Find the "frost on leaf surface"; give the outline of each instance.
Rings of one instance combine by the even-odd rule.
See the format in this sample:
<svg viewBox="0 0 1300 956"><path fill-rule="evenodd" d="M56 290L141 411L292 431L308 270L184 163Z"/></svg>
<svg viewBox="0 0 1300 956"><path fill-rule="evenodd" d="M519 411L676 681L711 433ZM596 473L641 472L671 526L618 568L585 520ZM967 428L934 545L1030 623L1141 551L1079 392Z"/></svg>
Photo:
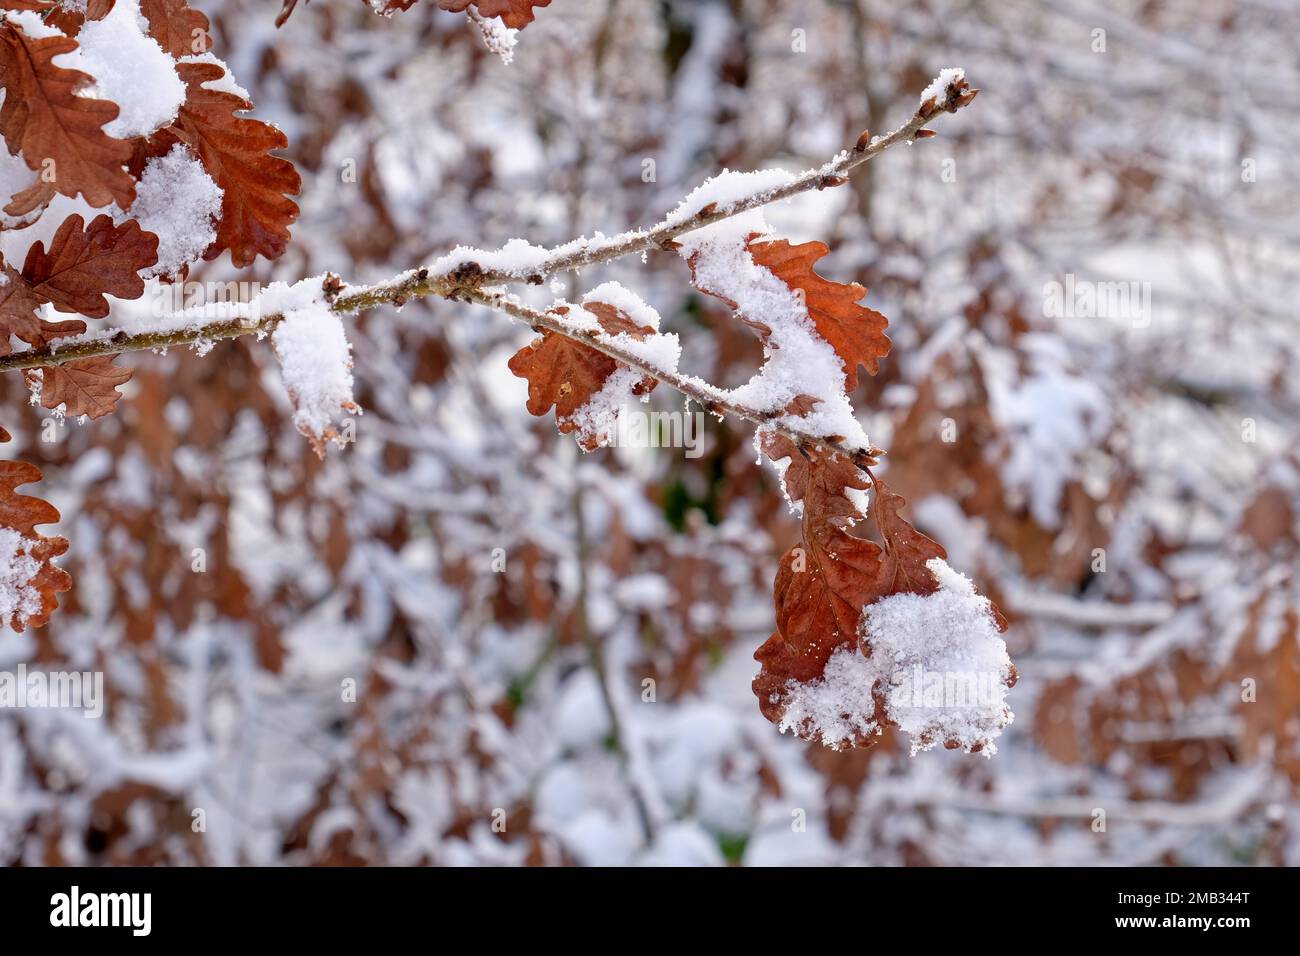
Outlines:
<svg viewBox="0 0 1300 956"><path fill-rule="evenodd" d="M185 87L177 73L174 60L148 33L149 24L141 12L138 0L117 0L101 20L87 20L76 34L77 49L59 58L58 65L83 71L93 77L93 83L78 94L116 103L119 111L118 117L104 126L104 133L122 140L147 135L172 122L185 98Z"/></svg>
<svg viewBox="0 0 1300 956"><path fill-rule="evenodd" d="M764 716L784 729L836 749L869 745L885 726L898 725L914 736L914 752L939 742L973 751L985 749L1011 717L1004 714L1003 695L1016 678L998 633L1005 624L995 608L943 562L944 549L900 517L903 500L878 479L873 486L846 456L821 449L801 449L785 436L764 435L762 449L773 462L785 462L783 478L788 498L802 505L802 541L782 558L775 585L777 630L754 655L763 667L752 685ZM981 669L995 675L987 706L927 709L923 693L920 708L910 707L903 693L912 690L917 666L945 674ZM881 544L848 533L867 516L875 524ZM870 487L870 509L863 511L864 493ZM936 627L948 628L942 635L925 636Z"/></svg>
<svg viewBox="0 0 1300 956"><path fill-rule="evenodd" d="M24 624L41 611L41 592L33 584L33 579L38 575L41 565L37 557L33 554L34 544L12 528L0 527L0 620Z"/></svg>
<svg viewBox="0 0 1300 956"><path fill-rule="evenodd" d="M813 266L829 249L819 241L795 245L773 236L759 211L751 210L685 234L678 241L677 251L690 265L693 284L700 290L723 301L758 335L764 347L764 364L746 384L719 394L729 403L780 416L777 421L814 434L836 438L855 448L871 447L856 417L845 390L856 385L859 364L873 373L890 346L885 316L858 304L867 291L860 285L834 282L815 273ZM709 180L690 195L668 221L714 206L722 210L756 186L778 189L784 178L764 173L726 173Z"/></svg>
<svg viewBox="0 0 1300 956"><path fill-rule="evenodd" d="M539 338L515 354L508 363L512 373L529 381L528 412L543 416L554 406L560 433L574 433L582 449L589 451L613 442L621 409L646 397L658 381L617 360L598 349L545 329ZM606 283L587 294L580 306L564 302L552 307L549 314L563 325L600 343L616 347L661 371L675 371L680 349L676 335L659 333L659 314L631 292L615 283Z"/></svg>
<svg viewBox="0 0 1300 956"><path fill-rule="evenodd" d="M43 625L58 604L57 593L69 590L72 580L66 572L52 564L52 559L64 553L69 546L63 537L48 537L38 532L34 526L59 521L59 511L43 499L17 493L16 487L42 480L42 471L33 465L17 461L0 461L0 623L7 623L16 631ZM0 427L0 441L8 441L10 436Z"/></svg>
<svg viewBox="0 0 1300 956"><path fill-rule="evenodd" d="M326 441L331 441L340 446L347 443L336 427L344 413L356 413L360 411L353 398L350 348L340 318L322 303L313 302L298 308L286 308L272 335L274 351L281 365L283 381L294 407L294 422L300 432L309 439L317 454L323 456Z"/></svg>
<svg viewBox="0 0 1300 956"><path fill-rule="evenodd" d="M926 563L939 583L939 589L928 595L905 593L889 596L867 607L861 625L862 646L870 649L870 659L889 721L910 736L912 754L943 743L946 747L991 755L997 751L992 742L1015 717L1006 705L1006 694L1017 678L1001 635L1002 621L989 600L976 592L972 582L939 558Z"/></svg>
<svg viewBox="0 0 1300 956"><path fill-rule="evenodd" d="M187 147L178 143L167 154L149 159L145 165L137 189L136 200L129 212L129 217L135 219L144 230L158 237L158 261L141 274L147 278L152 276L171 277L180 273L190 263L200 258L217 237L216 222L220 217L223 192Z"/></svg>

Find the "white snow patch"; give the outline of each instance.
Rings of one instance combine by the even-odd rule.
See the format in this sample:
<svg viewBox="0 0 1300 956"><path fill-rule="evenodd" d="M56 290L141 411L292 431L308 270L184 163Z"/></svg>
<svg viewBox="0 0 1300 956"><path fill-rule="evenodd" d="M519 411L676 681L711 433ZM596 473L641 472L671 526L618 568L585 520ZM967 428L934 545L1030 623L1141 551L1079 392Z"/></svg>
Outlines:
<svg viewBox="0 0 1300 956"><path fill-rule="evenodd" d="M283 379L295 408L294 421L300 432L307 436L320 454L325 440L334 440L336 444L345 444L334 427L343 412L360 412L353 399L350 348L340 318L322 303L314 303L305 307L285 309L283 319L272 334L272 344L282 367ZM271 312L281 310L266 306Z"/></svg>
<svg viewBox="0 0 1300 956"><path fill-rule="evenodd" d="M947 68L942 70L920 94L919 104L923 104L932 97L936 100L936 104L942 106L946 101L948 87L953 83L965 78L964 68Z"/></svg>
<svg viewBox="0 0 1300 956"><path fill-rule="evenodd" d="M872 651L868 661L879 677L888 717L912 738L912 754L954 740L969 753L977 747L989 757L998 750L992 742L1014 718L1005 701L1012 664L988 599L977 593L972 582L939 558L926 562L941 587L930 595L894 594L866 607L860 627L862 642Z"/></svg>
<svg viewBox="0 0 1300 956"><path fill-rule="evenodd" d="M823 678L802 684L792 680L779 729L813 735L836 751L850 745L856 737L881 733L876 711L877 697L883 703L883 716L911 737L911 754L953 741L968 753L977 750L990 757L998 751L993 741L1015 718L1005 700L1012 665L987 598L977 594L972 583L940 558L926 563L939 582L939 590L929 595L906 593L891 595L865 607L860 626L861 641L871 656L855 645L840 648L828 659Z"/></svg>
<svg viewBox="0 0 1300 956"><path fill-rule="evenodd" d="M719 211L730 211L740 201L755 195L773 192L793 181L795 177L785 170L776 169L741 172L725 169L718 174L708 179L686 196L665 219L668 224L676 225L686 222L711 203L716 205Z"/></svg>
<svg viewBox="0 0 1300 956"><path fill-rule="evenodd" d="M474 263L488 271L498 271L521 278L537 272L550 253L545 247L536 246L519 237L508 241L502 248L495 250L486 250L465 246L457 246L451 252L435 261L429 268L431 274L437 276L446 275L467 264Z"/></svg>
<svg viewBox="0 0 1300 956"><path fill-rule="evenodd" d="M179 63L206 63L220 67L225 72L222 77L206 81L201 84L204 89L232 94L246 100L251 100L248 91L236 82L226 63L210 51L180 57Z"/></svg>
<svg viewBox="0 0 1300 956"><path fill-rule="evenodd" d="M145 277L175 275L187 264L198 259L216 238L216 221L220 216L223 191L208 174L202 163L192 156L186 146L177 143L167 155L150 159L146 165L137 189L136 199L128 214L116 216L119 223L128 217L137 220L142 228L158 237L158 262L141 273Z"/></svg>
<svg viewBox="0 0 1300 956"><path fill-rule="evenodd" d="M595 302L603 302L620 310L638 325L649 327L657 333L639 339L627 333L610 335L596 326L598 339L623 350L657 370L669 373L676 373L681 353L680 341L675 333L659 333L660 315L633 292L613 281L599 285L586 294L581 302L585 305Z"/></svg>
<svg viewBox="0 0 1300 956"><path fill-rule="evenodd" d="M118 0L103 20L85 22L76 38L78 49L54 58L57 66L84 71L94 77L94 83L79 91L79 95L109 100L119 105L119 115L103 127L109 136L124 139L147 135L174 120L185 97L185 88L175 69L175 61L147 33L148 25L140 10L138 0Z"/></svg>
<svg viewBox="0 0 1300 956"><path fill-rule="evenodd" d="M599 447L608 446L616 440L620 410L637 401L644 401L649 397L645 395L638 397L634 391L645 377L640 371L627 366L619 366L606 380L600 391L571 415L562 420L563 424L572 423L576 428L575 433L581 442L588 445L592 443Z"/></svg>
<svg viewBox="0 0 1300 956"><path fill-rule="evenodd" d="M871 661L853 645L838 649L827 661L822 678L805 683L791 680L787 686L789 691L779 727L782 732L792 732L816 736L828 747L837 751L853 745L856 738L881 734L882 729L875 717L875 706L871 691L879 674Z"/></svg>
<svg viewBox="0 0 1300 956"><path fill-rule="evenodd" d="M5 13L6 22L19 26L28 37L38 39L62 35L61 31L45 22L35 11L10 11Z"/></svg>
<svg viewBox="0 0 1300 956"><path fill-rule="evenodd" d="M518 29L508 27L500 19L493 17L483 17L474 12L470 17L479 29L487 49L498 56L506 66L512 62L517 41Z"/></svg>
<svg viewBox="0 0 1300 956"><path fill-rule="evenodd" d="M24 625L32 615L39 613L42 604L39 590L32 585L32 581L40 571L41 562L30 553L36 543L24 537L14 528L0 528L0 622L6 623L12 620Z"/></svg>

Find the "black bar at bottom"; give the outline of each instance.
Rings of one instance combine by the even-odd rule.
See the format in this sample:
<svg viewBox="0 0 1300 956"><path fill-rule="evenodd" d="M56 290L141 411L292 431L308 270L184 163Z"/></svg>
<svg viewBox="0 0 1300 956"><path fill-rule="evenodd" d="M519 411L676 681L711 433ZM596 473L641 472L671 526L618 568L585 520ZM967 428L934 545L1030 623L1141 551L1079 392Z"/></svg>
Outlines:
<svg viewBox="0 0 1300 956"><path fill-rule="evenodd" d="M76 933L81 943L184 942L318 942L331 946L393 938L446 939L446 932L483 933L493 949L511 937L542 943L558 932L573 940L613 941L601 927L611 922L647 939L699 922L733 942L750 930L795 940L829 922L860 920L865 933L875 920L887 920L892 931L930 942L1012 941L1019 932L1045 926L1063 940L1128 937L1183 940L1193 935L1227 945L1256 930L1280 932L1294 921L1295 872L1283 869L1005 869L683 870L217 869L13 869L0 871L0 911L7 943L38 935L53 942Z"/></svg>

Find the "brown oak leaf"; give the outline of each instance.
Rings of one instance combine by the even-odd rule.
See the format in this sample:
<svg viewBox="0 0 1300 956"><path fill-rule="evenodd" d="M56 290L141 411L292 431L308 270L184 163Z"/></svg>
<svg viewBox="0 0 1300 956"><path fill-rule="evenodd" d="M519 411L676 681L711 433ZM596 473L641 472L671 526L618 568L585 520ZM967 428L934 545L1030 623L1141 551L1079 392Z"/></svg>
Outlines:
<svg viewBox="0 0 1300 956"><path fill-rule="evenodd" d="M222 210L216 239L205 253L206 260L215 258L228 248L234 265L239 268L251 265L258 255L271 260L283 254L290 236L288 226L297 220L298 206L287 196L299 193L302 179L290 161L269 154L288 145L286 135L274 125L237 115L253 108L249 101L232 93L205 88L204 84L221 79L226 71L213 63L179 63L177 67L188 93L174 124L151 139L151 151L166 151L179 138L197 152L210 176L223 189Z"/></svg>
<svg viewBox="0 0 1300 956"><path fill-rule="evenodd" d="M66 2L66 0L25 0L25 9L35 9L41 11L45 23L58 29L69 37L76 37L86 21L103 19L113 8L115 0L88 0L84 3Z"/></svg>
<svg viewBox="0 0 1300 956"><path fill-rule="evenodd" d="M82 217L73 214L63 222L50 241L49 252L40 241L29 250L22 272L34 293L60 310L97 318L108 316L109 306L104 294L125 298L137 298L143 294L144 283L137 272L157 261L157 236L141 229L137 221L129 220L117 226L108 215L97 216L84 230Z"/></svg>
<svg viewBox="0 0 1300 956"><path fill-rule="evenodd" d="M487 17L499 17L508 27L520 29L535 19L534 8L549 6L551 0L437 0L437 4L440 9L451 12L463 12L471 5L476 7L480 15ZM412 4L415 0L390 0L390 4L404 9Z"/></svg>
<svg viewBox="0 0 1300 956"><path fill-rule="evenodd" d="M898 514L904 500L877 480L871 510L883 544L848 534L847 529L864 516L849 494L871 487L857 466L841 454L813 448L801 450L785 436L768 436L763 451L773 462L790 459L784 478L789 499L802 503L802 542L783 556L775 583L777 631L754 654L763 667L752 684L763 715L775 723L781 719L790 680L803 683L820 678L833 651L858 641L858 627L864 607L886 596L906 592L929 595L939 584L925 562L947 555L938 543L919 532Z"/></svg>
<svg viewBox="0 0 1300 956"><path fill-rule="evenodd" d="M49 203L58 193L58 188L39 173L30 170L31 177L28 186L14 185L3 209L5 217L0 217L0 230L25 228L41 216Z"/></svg>
<svg viewBox="0 0 1300 956"><path fill-rule="evenodd" d="M846 388L850 390L857 386L857 368L860 364L872 374L877 373L879 360L889 353L891 342L885 332L889 321L880 313L858 304L868 290L856 283L837 283L815 273L815 263L829 252L828 245L816 241L793 245L783 239L771 240L751 239L746 246L755 263L771 271L796 293L801 293L808 312L820 336L832 346L844 364Z"/></svg>
<svg viewBox="0 0 1300 956"><path fill-rule="evenodd" d="M8 355L13 349L9 338L15 335L30 345L42 344L44 340L43 330L44 326L36 311L44 301L33 292L29 283L6 263L0 267L3 271L4 281L0 288L0 355ZM75 335L86 328L84 323L77 323L80 327L69 331Z"/></svg>
<svg viewBox="0 0 1300 956"><path fill-rule="evenodd" d="M45 500L16 493L16 487L41 480L43 476L39 468L26 462L0 460L0 527L17 533L19 540L14 554L9 556L14 569L31 558L37 563L34 573L19 582L13 608L7 608L7 622L16 631L45 624L58 604L57 593L70 590L71 578L68 573L52 564L51 560L67 551L68 541L61 537L48 537L36 531L35 526L59 521L59 511ZM9 441L10 435L0 427L0 441Z"/></svg>
<svg viewBox="0 0 1300 956"><path fill-rule="evenodd" d="M30 37L17 24L0 22L0 80L6 92L0 111L0 131L12 156L21 153L30 169L39 170L47 160L53 161L54 185L63 194L74 198L79 192L93 208L114 202L122 209L130 208L135 196L135 183L123 167L132 154L128 142L107 135L102 128L118 116L118 106L108 100L76 95L94 79L84 72L55 66L53 58L77 49L76 41L66 36Z"/></svg>
<svg viewBox="0 0 1300 956"><path fill-rule="evenodd" d="M567 434L579 430L574 415L597 394L621 364L602 352L562 335L544 329L540 337L517 352L507 364L513 374L529 382L528 412L537 416L544 415L554 406L560 433ZM602 329L610 335L625 333L640 340L655 332L653 328L637 324L625 313L611 305L600 302L589 302L582 307L595 315ZM648 393L658 382L647 375L633 389L636 394ZM591 451L600 444L594 436L584 435L579 439L583 449ZM570 311L564 305L552 310L563 315Z"/></svg>
<svg viewBox="0 0 1300 956"><path fill-rule="evenodd" d="M111 413L122 395L116 390L131 378L133 370L114 366L116 355L103 355L46 367L42 371L41 405L52 410L63 404L67 415L77 417L84 415L97 419Z"/></svg>
<svg viewBox="0 0 1300 956"><path fill-rule="evenodd" d="M35 292L26 278L0 259L0 272L5 280L0 287L0 355L8 355L13 349L9 338L15 335L32 347L38 347L55 338L85 332L86 324L78 319L54 322L43 321L36 311L45 300Z"/></svg>
<svg viewBox="0 0 1300 956"><path fill-rule="evenodd" d="M201 54L207 51L211 45L210 25L207 17L200 11L189 6L186 0L141 0L140 8L149 25L148 33L168 53L175 58Z"/></svg>

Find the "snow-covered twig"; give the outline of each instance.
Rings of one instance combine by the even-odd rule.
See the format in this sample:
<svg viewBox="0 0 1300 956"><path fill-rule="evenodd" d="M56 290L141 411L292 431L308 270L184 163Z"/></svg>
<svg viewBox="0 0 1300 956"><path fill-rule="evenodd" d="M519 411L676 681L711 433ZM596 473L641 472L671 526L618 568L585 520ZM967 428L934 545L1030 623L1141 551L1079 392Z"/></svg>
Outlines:
<svg viewBox="0 0 1300 956"><path fill-rule="evenodd" d="M559 314L532 309L496 286L512 282L541 283L548 274L575 270L656 248L671 248L678 236L800 193L844 184L850 172L894 145L934 135L925 125L942 112L954 113L972 100L979 90L970 88L960 70L945 71L922 92L920 105L908 121L890 133L873 139L865 130L855 145L816 170L809 170L783 184L721 201L708 201L697 211L677 211L654 227L596 240L579 239L538 255L532 252L510 267L491 264L502 256L484 253L485 265L460 249L429 268L414 269L380 284L355 288L342 286L334 276L327 277L329 310L337 314L352 314L385 304L401 305L413 298L432 297L479 303L532 325L574 339L673 388L720 417L728 414L785 434L801 446L820 445L846 455L866 470L881 450L852 448L833 436L816 435L776 421L783 413L751 408L729 400L725 392L696 377L661 368L589 332L566 324ZM246 306L238 314L207 320L202 315L187 323L183 312L162 329L108 329L0 357L0 372L53 366L103 355L209 343L253 333L261 337L273 331L285 317L283 311L259 315Z"/></svg>
<svg viewBox="0 0 1300 956"><path fill-rule="evenodd" d="M676 213L650 228L595 240L579 239L554 248L526 268L477 268L471 260L457 266L480 286L525 281L537 284L553 273L578 270L634 254L667 247L682 234L799 194L845 184L855 169L896 144L938 135L925 125L942 112L954 113L971 102L980 90L968 87L959 70L952 76L943 74L924 91L921 104L908 121L890 133L874 138L865 130L855 144L821 167L804 172L780 186L721 203L708 202L690 216Z"/></svg>

